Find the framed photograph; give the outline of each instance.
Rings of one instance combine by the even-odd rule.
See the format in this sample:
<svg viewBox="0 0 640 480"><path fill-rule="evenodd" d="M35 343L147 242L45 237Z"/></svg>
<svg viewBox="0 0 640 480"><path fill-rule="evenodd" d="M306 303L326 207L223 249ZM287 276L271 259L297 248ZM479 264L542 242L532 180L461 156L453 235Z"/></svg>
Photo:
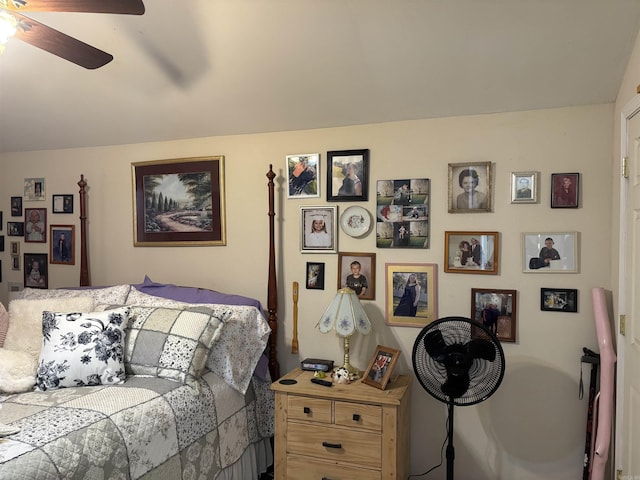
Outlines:
<svg viewBox="0 0 640 480"><path fill-rule="evenodd" d="M52 264L75 265L75 225L50 225L50 263Z"/></svg>
<svg viewBox="0 0 640 480"><path fill-rule="evenodd" d="M566 312L577 313L578 309L578 290L574 289L542 288L541 287L540 306L541 311L547 311Z"/></svg>
<svg viewBox="0 0 640 480"><path fill-rule="evenodd" d="M301 253L337 253L337 206L303 206L301 209Z"/></svg>
<svg viewBox="0 0 640 480"><path fill-rule="evenodd" d="M479 213L492 211L492 166L491 162L478 162L474 163L459 163L449 164L448 171L448 191L449 213Z"/></svg>
<svg viewBox="0 0 640 480"><path fill-rule="evenodd" d="M3 234L1 237L0 235L0 252L4 252L5 248L5 238Z"/></svg>
<svg viewBox="0 0 640 480"><path fill-rule="evenodd" d="M499 264L499 232L465 231L445 231L445 248L444 271L448 273L462 273L485 274L497 275Z"/></svg>
<svg viewBox="0 0 640 480"><path fill-rule="evenodd" d="M320 170L320 153L309 154L289 155L286 158L287 168L288 198L311 198L320 196L318 178Z"/></svg>
<svg viewBox="0 0 640 480"><path fill-rule="evenodd" d="M24 178L24 191L23 195L25 200L32 201L45 201L45 178Z"/></svg>
<svg viewBox="0 0 640 480"><path fill-rule="evenodd" d="M22 197L18 196L12 196L11 199L11 216L14 217L21 217L23 213L22 206Z"/></svg>
<svg viewBox="0 0 640 480"><path fill-rule="evenodd" d="M8 282L8 292L11 293L15 293L19 292L23 290L23 286L21 283L17 282Z"/></svg>
<svg viewBox="0 0 640 480"><path fill-rule="evenodd" d="M578 273L579 269L578 242L578 232L549 232L527 233L522 233L523 268L523 272L530 273Z"/></svg>
<svg viewBox="0 0 640 480"><path fill-rule="evenodd" d="M306 289L313 289L324 290L325 276L325 263L307 262L306 265Z"/></svg>
<svg viewBox="0 0 640 480"><path fill-rule="evenodd" d="M3 213L4 212L0 211L0 231L4 230L3 229Z"/></svg>
<svg viewBox="0 0 640 480"><path fill-rule="evenodd" d="M355 291L358 296L361 300L375 300L375 265L376 253L348 253L340 252L338 258L338 289L348 287Z"/></svg>
<svg viewBox="0 0 640 480"><path fill-rule="evenodd" d="M10 244L10 254L13 256L18 256L20 253L20 243L17 241L11 241Z"/></svg>
<svg viewBox="0 0 640 480"><path fill-rule="evenodd" d="M511 204L532 203L538 203L538 194L539 172L511 172Z"/></svg>
<svg viewBox="0 0 640 480"><path fill-rule="evenodd" d="M429 248L430 238L430 179L417 179L379 180L376 184L376 247L381 248Z"/></svg>
<svg viewBox="0 0 640 480"><path fill-rule="evenodd" d="M491 331L500 341L507 342L516 342L517 294L517 290L511 290L485 289L472 288L471 299L471 318L481 323Z"/></svg>
<svg viewBox="0 0 640 480"><path fill-rule="evenodd" d="M368 201L369 151L367 148L361 150L354 150L332 151L327 152L327 192L326 197L327 201Z"/></svg>
<svg viewBox="0 0 640 480"><path fill-rule="evenodd" d="M24 286L26 287L48 289L48 254L30 254L24 253Z"/></svg>
<svg viewBox="0 0 640 480"><path fill-rule="evenodd" d="M579 204L579 191L580 173L555 173L551 175L551 208L578 208Z"/></svg>
<svg viewBox="0 0 640 480"><path fill-rule="evenodd" d="M54 194L52 197L52 213L60 213L69 214L73 213L74 197L72 194Z"/></svg>
<svg viewBox="0 0 640 480"><path fill-rule="evenodd" d="M8 236L18 236L23 237L24 235L24 222L7 222L7 232Z"/></svg>
<svg viewBox="0 0 640 480"><path fill-rule="evenodd" d="M374 354L366 370L363 375L362 383L384 390L389 382L394 367L400 354L399 350L384 346L378 345Z"/></svg>
<svg viewBox="0 0 640 480"><path fill-rule="evenodd" d="M132 163L133 198L134 208L134 246L163 246L226 245L224 174L224 156L211 156Z"/></svg>
<svg viewBox="0 0 640 480"><path fill-rule="evenodd" d="M46 208L24 208L25 215L24 220L24 236L25 242L38 243L46 243L47 237L47 213Z"/></svg>
<svg viewBox="0 0 640 480"><path fill-rule="evenodd" d="M396 264L386 263L386 324L393 326L404 326L423 327L437 318L437 264L422 264L404 263Z"/></svg>
<svg viewBox="0 0 640 480"><path fill-rule="evenodd" d="M21 270L20 269L20 257L16 255L17 256L11 256L12 270L17 271Z"/></svg>

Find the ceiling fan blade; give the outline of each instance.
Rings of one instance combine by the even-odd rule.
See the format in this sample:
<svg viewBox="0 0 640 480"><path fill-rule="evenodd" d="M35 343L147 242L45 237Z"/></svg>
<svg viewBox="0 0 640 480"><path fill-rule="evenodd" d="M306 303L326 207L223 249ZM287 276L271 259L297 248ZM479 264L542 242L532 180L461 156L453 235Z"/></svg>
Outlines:
<svg viewBox="0 0 640 480"><path fill-rule="evenodd" d="M18 22L18 28L15 37L34 46L88 69L96 69L110 62L114 57L107 53L45 25L15 12L11 12Z"/></svg>
<svg viewBox="0 0 640 480"><path fill-rule="evenodd" d="M142 0L0 0L0 7L10 11L32 12L36 11L59 12L111 13L116 14L121 14L142 15L145 11L145 7Z"/></svg>
<svg viewBox="0 0 640 480"><path fill-rule="evenodd" d="M493 343L487 340L481 339L473 339L467 343L466 347L468 352L474 359L478 358L483 359L490 361L494 361L496 357L496 352Z"/></svg>
<svg viewBox="0 0 640 480"><path fill-rule="evenodd" d="M468 389L470 384L470 378L468 374L462 374L460 375L449 376L446 381L441 388L443 393L448 396L452 398L458 398L462 396Z"/></svg>

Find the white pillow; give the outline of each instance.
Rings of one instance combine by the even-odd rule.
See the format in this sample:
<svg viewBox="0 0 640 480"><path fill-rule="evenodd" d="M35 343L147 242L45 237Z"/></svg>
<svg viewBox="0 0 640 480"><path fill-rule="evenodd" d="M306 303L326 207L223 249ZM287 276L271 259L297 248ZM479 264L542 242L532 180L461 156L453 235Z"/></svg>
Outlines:
<svg viewBox="0 0 640 480"><path fill-rule="evenodd" d="M121 307L116 309L102 312L82 313L66 313L44 312L42 316L43 342L39 360L36 378L36 385L40 391L62 387L72 387L123 383L126 377L124 364L125 332L128 323L129 307Z"/></svg>
<svg viewBox="0 0 640 480"><path fill-rule="evenodd" d="M35 374L38 360L26 352L9 350L4 348L0 348L0 392L5 393L18 393L32 390L35 384Z"/></svg>
<svg viewBox="0 0 640 480"><path fill-rule="evenodd" d="M77 297L75 298L53 298L37 300L16 299L9 302L9 325L4 345L6 349L28 352L37 360L42 346L42 311L87 312L93 311L95 300L89 297Z"/></svg>
<svg viewBox="0 0 640 480"><path fill-rule="evenodd" d="M124 304L131 288L129 284L124 284L113 286L92 288L94 287L67 289L62 288L55 289L24 288L19 294L18 298L23 299L65 298L76 297L93 297L96 303L117 304Z"/></svg>

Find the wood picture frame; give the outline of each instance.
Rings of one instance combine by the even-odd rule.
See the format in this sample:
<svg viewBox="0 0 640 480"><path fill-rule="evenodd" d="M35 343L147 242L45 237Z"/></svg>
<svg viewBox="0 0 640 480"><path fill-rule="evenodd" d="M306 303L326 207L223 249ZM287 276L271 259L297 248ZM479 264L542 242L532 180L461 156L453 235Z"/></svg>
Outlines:
<svg viewBox="0 0 640 480"><path fill-rule="evenodd" d="M306 262L306 288L311 289L324 290L325 284L325 264L320 262Z"/></svg>
<svg viewBox="0 0 640 480"><path fill-rule="evenodd" d="M320 197L319 181L320 167L320 153L308 154L286 155L286 166L288 191L287 198L309 198Z"/></svg>
<svg viewBox="0 0 640 480"><path fill-rule="evenodd" d="M445 231L444 271L448 273L461 273L478 274L497 275L499 271L499 232L471 231Z"/></svg>
<svg viewBox="0 0 640 480"><path fill-rule="evenodd" d="M360 149L358 150L349 150L331 151L327 152L327 190L326 197L327 201L346 201L350 202L359 201L368 201L369 154L369 149Z"/></svg>
<svg viewBox="0 0 640 480"><path fill-rule="evenodd" d="M380 345L378 345L374 354L371 359L367 368L362 377L362 383L384 390L387 386L391 378L393 370L400 354L400 350Z"/></svg>
<svg viewBox="0 0 640 480"><path fill-rule="evenodd" d="M23 196L25 200L32 201L45 201L45 178L25 178L24 181Z"/></svg>
<svg viewBox="0 0 640 480"><path fill-rule="evenodd" d="M437 319L437 264L397 263L385 263L386 275L386 288L385 317L387 325L396 326L422 327ZM412 281L411 276L416 276Z"/></svg>
<svg viewBox="0 0 640 480"><path fill-rule="evenodd" d="M72 214L74 210L74 196L71 194L53 194L52 197L52 213Z"/></svg>
<svg viewBox="0 0 640 480"><path fill-rule="evenodd" d="M522 232L522 255L523 263L522 268L524 273L579 273L579 232L573 231L565 232Z"/></svg>
<svg viewBox="0 0 640 480"><path fill-rule="evenodd" d="M541 311L563 312L576 313L578 312L578 289L548 288L541 288L540 293L540 307Z"/></svg>
<svg viewBox="0 0 640 480"><path fill-rule="evenodd" d="M46 243L47 239L47 213L46 208L24 208L24 241L27 243Z"/></svg>
<svg viewBox="0 0 640 480"><path fill-rule="evenodd" d="M50 264L75 265L75 249L76 245L75 234L75 225L50 225Z"/></svg>
<svg viewBox="0 0 640 480"><path fill-rule="evenodd" d="M301 253L337 253L337 206L301 206L300 210L301 228L300 233Z"/></svg>
<svg viewBox="0 0 640 480"><path fill-rule="evenodd" d="M48 287L48 254L40 254L24 253L24 287L47 289Z"/></svg>
<svg viewBox="0 0 640 480"><path fill-rule="evenodd" d="M555 173L551 175L551 208L579 208L580 177L580 173Z"/></svg>
<svg viewBox="0 0 640 480"><path fill-rule="evenodd" d="M473 162L471 163L454 163L448 165L448 195L449 213L480 213L492 211L492 199L493 195L492 188L492 162Z"/></svg>
<svg viewBox="0 0 640 480"><path fill-rule="evenodd" d="M502 342L516 342L517 320L517 290L471 288L471 318L481 323L491 331Z"/></svg>
<svg viewBox="0 0 640 480"><path fill-rule="evenodd" d="M538 203L538 196L539 172L533 171L522 171L520 172L511 172L511 182L510 186L511 196L511 204L517 204Z"/></svg>
<svg viewBox="0 0 640 480"><path fill-rule="evenodd" d="M225 201L224 180L224 156L208 156L132 163L134 246L215 246L226 245Z"/></svg>
<svg viewBox="0 0 640 480"><path fill-rule="evenodd" d="M23 198L20 196L13 196L10 198L11 206L11 216L14 217L21 217L23 214Z"/></svg>
<svg viewBox="0 0 640 480"><path fill-rule="evenodd" d="M348 287L355 291L359 299L364 300L375 300L375 267L376 253L366 253L340 252L338 255L338 276L337 289Z"/></svg>

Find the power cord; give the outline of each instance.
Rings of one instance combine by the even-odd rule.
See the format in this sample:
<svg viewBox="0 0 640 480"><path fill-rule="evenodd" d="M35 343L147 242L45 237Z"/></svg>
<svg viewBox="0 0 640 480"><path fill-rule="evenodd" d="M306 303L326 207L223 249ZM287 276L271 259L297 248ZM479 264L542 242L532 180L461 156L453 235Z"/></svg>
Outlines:
<svg viewBox="0 0 640 480"><path fill-rule="evenodd" d="M407 477L407 480L414 478L424 477L436 469L443 465L443 452L445 451L445 447L448 441L449 437L449 432L447 431L443 442L441 448L440 463L432 467L423 473L419 474L412 474ZM448 426L448 414L447 416L447 420L444 424ZM449 430L446 426L444 430Z"/></svg>

